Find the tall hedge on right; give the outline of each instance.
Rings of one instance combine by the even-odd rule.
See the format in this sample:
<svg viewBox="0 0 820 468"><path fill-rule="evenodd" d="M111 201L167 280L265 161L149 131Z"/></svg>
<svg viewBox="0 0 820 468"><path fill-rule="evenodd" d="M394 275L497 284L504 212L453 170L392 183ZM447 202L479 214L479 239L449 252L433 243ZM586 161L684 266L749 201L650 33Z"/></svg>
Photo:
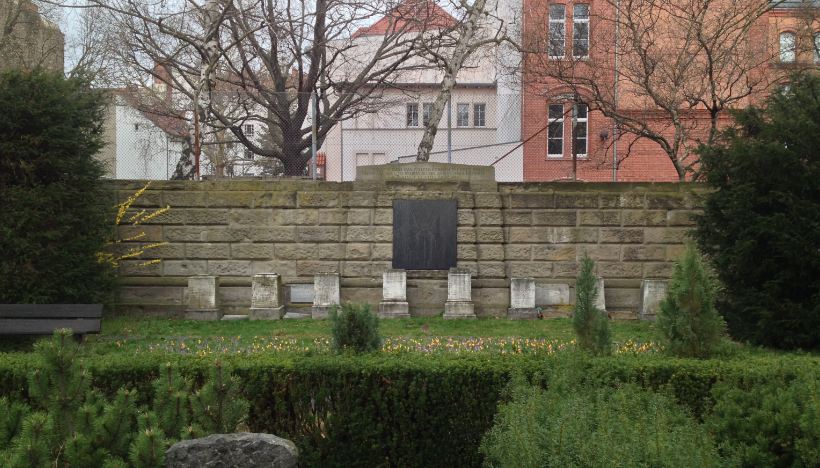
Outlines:
<svg viewBox="0 0 820 468"><path fill-rule="evenodd" d="M104 99L100 92L91 89L88 81L78 78L65 79L60 73L11 71L0 74L0 303L103 303L113 284L111 270L96 257L112 234L114 198L102 186L103 169L94 157L103 145L102 134Z"/></svg>
<svg viewBox="0 0 820 468"><path fill-rule="evenodd" d="M731 335L736 338L767 346L782 348L818 349L820 333L820 77L807 75L794 77L788 87L772 94L765 108L751 108L736 113L737 126L726 131L720 144L702 150L702 167L707 181L714 189L706 199L704 213L699 220L696 237L700 247L710 258L725 289L719 308L724 315Z"/></svg>

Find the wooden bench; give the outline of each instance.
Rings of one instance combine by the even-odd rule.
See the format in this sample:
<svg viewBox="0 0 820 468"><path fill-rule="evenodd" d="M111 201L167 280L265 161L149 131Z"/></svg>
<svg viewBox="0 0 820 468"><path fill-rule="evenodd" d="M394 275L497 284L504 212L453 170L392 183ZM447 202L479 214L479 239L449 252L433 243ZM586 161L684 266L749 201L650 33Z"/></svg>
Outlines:
<svg viewBox="0 0 820 468"><path fill-rule="evenodd" d="M77 335L83 335L89 333L99 333L101 328L102 304L0 304L0 335L45 335L52 334L56 329L69 328Z"/></svg>

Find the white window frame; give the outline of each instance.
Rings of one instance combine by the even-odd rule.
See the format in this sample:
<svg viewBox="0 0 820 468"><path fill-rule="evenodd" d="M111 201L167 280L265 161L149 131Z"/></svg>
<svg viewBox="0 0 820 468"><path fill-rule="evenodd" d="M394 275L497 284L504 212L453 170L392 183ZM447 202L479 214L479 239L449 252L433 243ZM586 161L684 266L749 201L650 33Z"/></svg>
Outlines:
<svg viewBox="0 0 820 468"><path fill-rule="evenodd" d="M816 31L818 32L814 32L813 37L814 60L815 64L820 64L820 31Z"/></svg>
<svg viewBox="0 0 820 468"><path fill-rule="evenodd" d="M406 123L406 127L419 127L419 103L407 103L406 106L406 117L405 121Z"/></svg>
<svg viewBox="0 0 820 468"><path fill-rule="evenodd" d="M563 159L565 146L564 137L565 129L564 124L565 120L564 111L564 104L549 104L547 107L548 112L547 113L548 124L547 131L547 159ZM560 153L550 153L550 141L560 139L561 143L561 149ZM560 137L553 138L551 135L550 128L555 124L560 126ZM561 109L560 118L553 118L551 115L552 108L559 108Z"/></svg>
<svg viewBox="0 0 820 468"><path fill-rule="evenodd" d="M590 4L581 3L573 5L573 58L584 59L589 57L590 47ZM583 55L576 54L576 47L579 40L586 41L586 53ZM586 24L586 37L581 39L578 38L577 33L579 24ZM576 15L576 9L582 6L586 6L586 17L579 19Z"/></svg>
<svg viewBox="0 0 820 468"><path fill-rule="evenodd" d="M589 147L589 127L588 123L589 117L589 106L585 103L578 103L572 105L573 119L574 124L571 130L572 151L574 151L576 139L575 134L577 126L583 124L585 129L584 146L585 151L582 153L577 153L576 157L585 159L588 157ZM582 106L586 107L586 117L583 118L577 117L578 113L577 112L578 106Z"/></svg>
<svg viewBox="0 0 820 468"><path fill-rule="evenodd" d="M430 122L433 109L433 103L422 103L422 127L427 127Z"/></svg>
<svg viewBox="0 0 820 468"><path fill-rule="evenodd" d="M457 127L470 127L470 103L458 103L457 106L456 121ZM464 117L463 124L461 118ZM462 110L465 112L462 115Z"/></svg>
<svg viewBox="0 0 820 468"><path fill-rule="evenodd" d="M563 59L566 54L566 5L562 4L550 4L548 7L548 38L547 51L550 58L555 59ZM559 32L560 30L561 42L561 54L557 55L553 54L553 45L557 45L557 39L555 42L553 36ZM556 17L553 17L553 7L559 7L562 9L563 13L560 18Z"/></svg>
<svg viewBox="0 0 820 468"><path fill-rule="evenodd" d="M789 31L780 32L779 39L779 55L781 63L795 63L796 59L796 33ZM790 39L791 44L787 43Z"/></svg>
<svg viewBox="0 0 820 468"><path fill-rule="evenodd" d="M482 128L486 127L486 103L473 103L473 126L475 127Z"/></svg>

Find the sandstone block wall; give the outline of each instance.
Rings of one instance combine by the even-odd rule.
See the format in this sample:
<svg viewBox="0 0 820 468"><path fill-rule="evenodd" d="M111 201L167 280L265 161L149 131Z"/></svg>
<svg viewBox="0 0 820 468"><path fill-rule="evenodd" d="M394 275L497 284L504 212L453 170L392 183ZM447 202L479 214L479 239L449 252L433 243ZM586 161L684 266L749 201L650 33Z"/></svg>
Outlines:
<svg viewBox="0 0 820 468"><path fill-rule="evenodd" d="M220 298L227 313L244 313L250 305L251 274L276 272L283 276L284 284L311 283L313 274L334 271L341 274L342 301L370 302L375 308L381 298L382 272L392 267L392 203L394 199L458 199L458 265L473 272L473 298L478 316L504 316L509 306L509 282L512 277L536 277L536 283L566 283L573 286L580 258L586 253L597 262L598 274L606 280L606 300L608 311L632 317L640 307L640 285L643 278L669 278L674 260L680 256L704 189L691 184L572 184L568 183L506 184L473 187L464 183L409 183L381 185L361 182L338 183L305 181L224 181L203 182L181 181L155 182L133 206L133 210L170 205L172 210L140 227L119 227L122 238L145 231L140 243L168 242L159 248L148 250L143 258L161 258L163 262L143 268L139 259L123 262L117 309L124 312L182 313L187 276L198 274L221 276ZM440 314L446 301L447 273L442 271L409 271L407 282L411 315ZM144 185L137 181L112 181L119 202Z"/></svg>

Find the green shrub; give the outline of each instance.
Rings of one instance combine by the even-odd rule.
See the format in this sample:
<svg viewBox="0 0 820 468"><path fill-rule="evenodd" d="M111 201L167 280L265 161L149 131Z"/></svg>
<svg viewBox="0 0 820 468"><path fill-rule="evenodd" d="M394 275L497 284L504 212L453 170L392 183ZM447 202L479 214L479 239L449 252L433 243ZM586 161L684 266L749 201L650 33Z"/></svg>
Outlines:
<svg viewBox="0 0 820 468"><path fill-rule="evenodd" d="M234 432L239 422L247 418L248 402L239 395L237 380L219 363L211 370L211 377L199 391L182 395L189 387L186 380L179 378L175 368L166 366L160 378L153 385L156 399L153 412L138 403L138 391L121 386L110 401L90 385L92 376L77 360L77 347L69 330L58 330L51 340L40 342L36 346L40 359L28 380L29 401L34 411L21 402L11 402L6 398L0 398L0 465L16 467L41 466L111 466L160 467L164 465L165 450L176 439L218 432ZM190 418L195 422L194 426L183 426ZM181 420L170 420L174 416L179 416Z"/></svg>
<svg viewBox="0 0 820 468"><path fill-rule="evenodd" d="M725 383L717 384L713 390L715 406L705 420L718 440L722 441L720 448L726 457L739 466L812 467L820 461L820 402L818 398L818 381L816 375L807 374L789 382L761 382L745 388Z"/></svg>
<svg viewBox="0 0 820 468"><path fill-rule="evenodd" d="M597 295L597 279L594 273L594 263L586 254L581 262L581 269L576 284L576 301L573 313L573 327L576 333L578 343L580 347L597 355L607 355L611 353L612 346L609 322L608 318L604 312L599 310L594 306Z"/></svg>
<svg viewBox="0 0 820 468"><path fill-rule="evenodd" d="M676 264L670 281L666 298L661 302L657 320L657 325L662 343L667 351L677 356L704 358L712 354L720 344L725 330L725 322L715 308L715 302L717 283L705 266L694 246L688 245L683 256Z"/></svg>
<svg viewBox="0 0 820 468"><path fill-rule="evenodd" d="M76 78L66 79L56 73L10 71L0 75L0 228L0 303L97 303L105 301L114 285L110 268L96 259L110 236L114 197L101 186L102 167L93 157L102 146L103 97L100 92L91 90L88 82Z"/></svg>
<svg viewBox="0 0 820 468"><path fill-rule="evenodd" d="M327 355L264 354L219 356L239 379L242 396L251 403L247 423L248 430L275 434L293 440L300 449L300 462L306 466L480 466L483 458L478 449L483 434L492 426L499 398L512 373L520 372L541 385L575 368L579 384L593 388L615 388L625 383L633 383L649 390L666 392L698 418L708 418L714 404L713 389L717 383L746 389L766 382L775 387L809 374L820 375L820 361L815 356L745 353L735 357L704 360L682 359L659 354L642 354L592 358L584 353L566 352L547 357L539 355L422 354L418 353L396 354L382 353ZM140 353L138 360L128 353L82 356L84 365L91 373L91 385L105 399L112 400L121 386L134 390L138 407L153 409L159 415L155 388L158 375L165 375L168 361L184 379L197 389L210 373L215 358L161 353ZM0 394L26 403L27 385L26 375L42 364L32 353L0 354ZM565 353L576 357L571 366L559 365ZM203 435L187 435L190 424L180 438Z"/></svg>
<svg viewBox="0 0 820 468"><path fill-rule="evenodd" d="M332 347L336 352L349 351L360 353L376 351L380 349L381 341L378 330L378 317L370 311L370 305L348 304L342 305L341 312L337 307L330 312L331 324Z"/></svg>
<svg viewBox="0 0 820 468"><path fill-rule="evenodd" d="M727 322L730 334L735 338L773 347L813 349L820 346L820 280L820 256L817 249L820 226L820 195L818 189L820 162L817 152L820 147L820 77L809 74L794 79L788 92L772 94L765 109L750 108L736 113L738 127L726 131L721 144L702 150L701 161L706 180L713 189L706 198L703 215L699 218L696 236L701 250L710 258L725 289L725 297L719 307Z"/></svg>
<svg viewBox="0 0 820 468"><path fill-rule="evenodd" d="M614 389L579 386L551 385L547 391L519 380L508 390L507 401L500 406L493 427L482 440L481 451L486 457L485 466L518 468L552 466L612 467L653 466L686 467L695 465L707 467L721 465L717 450L707 431L670 398L641 388L633 384L625 384Z"/></svg>

